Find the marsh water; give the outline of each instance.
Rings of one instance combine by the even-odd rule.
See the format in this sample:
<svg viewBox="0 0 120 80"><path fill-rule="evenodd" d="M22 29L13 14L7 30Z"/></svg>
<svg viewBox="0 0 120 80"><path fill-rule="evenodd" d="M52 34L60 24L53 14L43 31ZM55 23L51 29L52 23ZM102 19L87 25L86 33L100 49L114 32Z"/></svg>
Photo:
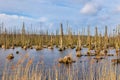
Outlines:
<svg viewBox="0 0 120 80"><path fill-rule="evenodd" d="M107 65L111 65L108 67L112 66L114 69L115 65L114 67L111 61L111 59L115 59L118 57L114 56L108 56L103 59L99 62L96 62L93 58L95 57L93 56L88 56L76 57L76 53L75 49L67 49L64 51L61 52L57 49L59 48L54 48L53 50L45 48L43 50L37 51L35 49L31 49L23 50L22 48L18 47L14 49L0 49L0 77L1 79L2 75L6 62L11 62L15 63L20 59L26 54L28 54L30 58L34 58L34 60L33 64L35 64L41 61L43 61L45 65L45 67L50 68L56 64L60 63L58 61L59 58L63 58L65 56L69 54L72 54L73 59L77 60L76 61L76 62L70 65L69 66L77 66L78 68L79 70L80 68L80 73L79 73L80 75L82 71L83 73L82 69L83 71L82 67L84 67L84 71L86 75L90 73L87 73L88 70L89 72L89 67L91 63L93 67L94 65L94 67L96 71L98 66L103 66L101 65L105 62L106 62L110 63ZM9 61L6 58L8 54L9 54L12 53L14 54L14 59ZM109 49L108 54L114 54L115 56L115 50L113 49ZM87 52L87 48L83 48L81 51L81 54L86 54ZM19 54L16 54L16 51L19 51ZM63 65L64 67L68 67L68 66L64 66L64 63ZM119 75L120 73L118 72L117 74ZM118 69L119 71L119 68Z"/></svg>

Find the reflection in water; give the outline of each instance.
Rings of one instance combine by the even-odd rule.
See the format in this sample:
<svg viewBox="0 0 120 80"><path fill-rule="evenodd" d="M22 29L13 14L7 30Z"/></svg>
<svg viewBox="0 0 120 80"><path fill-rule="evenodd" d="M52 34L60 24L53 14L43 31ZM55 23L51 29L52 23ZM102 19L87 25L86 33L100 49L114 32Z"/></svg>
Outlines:
<svg viewBox="0 0 120 80"><path fill-rule="evenodd" d="M73 50L69 49L65 50L66 51L59 52L57 48L55 48L52 50L48 49L44 49L39 51L37 51L34 49L23 50L20 48L15 48L14 50L12 49L6 50L0 49L1 54L0 55L0 76L2 76L2 73L4 69L5 63L7 63L8 62L11 69L15 68L14 67L14 64L18 64L19 60L22 59L24 60L24 57L28 57L23 63L24 65L20 67L26 66L26 65L29 60L29 59L33 59L33 63L31 67L32 68L34 68L36 64L37 65L40 67L38 67L39 69L37 70L41 70L41 65L42 67L42 69L45 70L43 74L44 75L48 73L48 72L54 75L56 75L57 74L54 74L54 70L59 75L59 79L62 79L62 76L64 79L62 80L68 80L68 77L66 76L70 76L71 80L101 80L105 79L105 78L110 80L113 77L117 79L119 79L118 78L120 74L119 64L115 65L114 66L111 62L111 59L117 58L115 56L111 56L105 57L106 58L99 61L96 61L94 58L94 56L86 56L76 57L76 53L74 49ZM70 53L71 53L73 57L76 61L76 63L70 64L59 64L58 61L59 58L63 58L65 56L69 54ZM7 57L8 54L10 54L13 53L15 57L13 60L7 61L6 57ZM81 54L85 54L87 53L87 49L85 47L83 50L82 48ZM115 50L111 50L108 52L114 54L115 52ZM19 51L19 54L16 54L16 51ZM27 56L25 55L28 54ZM64 74L66 75L61 75ZM117 77L116 75L117 73ZM57 69L57 72L56 71Z"/></svg>

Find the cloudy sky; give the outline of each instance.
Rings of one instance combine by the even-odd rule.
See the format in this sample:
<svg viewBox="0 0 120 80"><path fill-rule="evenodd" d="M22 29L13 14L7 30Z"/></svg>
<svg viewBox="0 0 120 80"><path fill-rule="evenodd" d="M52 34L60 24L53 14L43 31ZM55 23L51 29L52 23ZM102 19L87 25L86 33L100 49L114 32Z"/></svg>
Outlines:
<svg viewBox="0 0 120 80"><path fill-rule="evenodd" d="M27 29L32 29L33 28L40 29L40 23L41 25L41 29L45 30L54 31L59 28L60 23L64 23L63 24L65 30L67 27L67 22L69 25L69 27L71 27L73 31L80 30L83 28L87 28L88 25L90 25L91 30L94 29L95 26L98 26L100 33L106 24L109 28L110 27L109 29L113 29L114 27L120 23L120 0L0 0L0 23L4 22L4 26L8 28L12 28L17 27L21 28L22 24L22 22L25 22L26 28ZM32 28L31 28L31 24L32 24ZM93 30L92 32L94 32Z"/></svg>

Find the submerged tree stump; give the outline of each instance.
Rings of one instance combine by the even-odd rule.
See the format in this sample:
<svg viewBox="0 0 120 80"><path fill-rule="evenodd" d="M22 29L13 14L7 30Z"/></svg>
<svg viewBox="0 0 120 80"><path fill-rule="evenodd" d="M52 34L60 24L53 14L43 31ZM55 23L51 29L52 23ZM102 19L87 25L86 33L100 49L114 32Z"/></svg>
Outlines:
<svg viewBox="0 0 120 80"><path fill-rule="evenodd" d="M120 59L112 59L111 62L114 62L112 63L116 64L120 63Z"/></svg>
<svg viewBox="0 0 120 80"><path fill-rule="evenodd" d="M80 51L77 51L76 54L77 57L81 57L82 56Z"/></svg>
<svg viewBox="0 0 120 80"><path fill-rule="evenodd" d="M59 63L70 64L70 63L74 63L76 61L71 58L73 57L67 56L63 57L65 58L60 58L59 61Z"/></svg>
<svg viewBox="0 0 120 80"><path fill-rule="evenodd" d="M7 58L9 60L10 60L14 58L14 55L12 53L8 55Z"/></svg>

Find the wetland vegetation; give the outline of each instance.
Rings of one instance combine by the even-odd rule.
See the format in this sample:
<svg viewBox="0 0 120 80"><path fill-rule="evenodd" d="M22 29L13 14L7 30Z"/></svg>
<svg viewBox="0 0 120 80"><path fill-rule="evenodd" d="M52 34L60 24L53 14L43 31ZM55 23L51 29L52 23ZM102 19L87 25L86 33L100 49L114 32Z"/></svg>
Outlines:
<svg viewBox="0 0 120 80"><path fill-rule="evenodd" d="M28 32L25 28L25 24L23 21L22 28L19 32L17 29L13 29L9 30L4 27L5 26L0 26L0 51L3 52L0 56L5 55L2 59L4 60L4 71L2 67L1 79L4 80L119 80L120 78L120 68L119 70L120 64L119 66L120 60L120 27L116 27L114 31L113 29L114 34L112 33L108 33L108 27L106 26L105 25L104 34L100 33L97 27L95 27L94 35L91 35L90 27L89 25L85 33L83 29L82 32L78 31L77 30L76 35L69 26L67 32L68 33L64 33L64 28L62 23L60 23L60 31L56 31L56 33L49 33L49 31L40 31L37 34L35 30ZM47 63L52 64L52 66L46 65ZM4 51L8 51L6 56L4 52ZM31 55L37 55L37 57L33 56ZM10 53L9 50L13 50ZM21 48L17 50L16 51L17 48ZM29 54L29 50L30 52L32 54ZM38 55L40 60L38 60ZM54 61L49 61L52 59ZM44 55L45 57L41 56ZM19 58L15 58L18 57L19 55ZM87 35L84 34L87 33ZM51 52L51 54L48 53ZM41 59L44 58L44 60Z"/></svg>

